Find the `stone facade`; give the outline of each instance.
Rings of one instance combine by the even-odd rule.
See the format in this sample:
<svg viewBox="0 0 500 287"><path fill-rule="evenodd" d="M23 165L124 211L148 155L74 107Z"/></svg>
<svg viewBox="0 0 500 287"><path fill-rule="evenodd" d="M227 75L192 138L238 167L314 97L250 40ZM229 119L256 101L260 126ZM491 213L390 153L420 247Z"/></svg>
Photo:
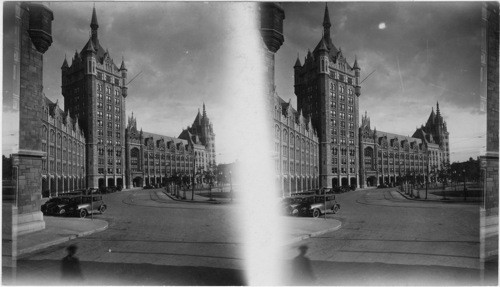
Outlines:
<svg viewBox="0 0 500 287"><path fill-rule="evenodd" d="M202 117L199 112L192 126L182 131L178 138L161 135L142 131L137 128L137 122L133 115L128 120L125 139L126 143L126 188L141 187L145 185L166 185L169 179L174 176L193 176L193 174L200 174L204 171L208 171L214 168L216 163L215 154L215 135L211 124L204 107Z"/></svg>
<svg viewBox="0 0 500 287"><path fill-rule="evenodd" d="M126 82L127 78L127 71L123 58L119 68L114 62L110 55L109 51L104 49L101 45L98 38L98 26L96 11L94 7L90 26L91 35L86 44L80 52L76 51L70 66L65 58L62 67L62 93L64 97L64 111L70 113L78 118L79 125L84 132L86 140L86 187L95 187L124 186L125 174L125 112L127 92Z"/></svg>
<svg viewBox="0 0 500 287"><path fill-rule="evenodd" d="M298 108L304 115L310 117L313 128L318 131L319 143L319 166L320 182L322 187L332 187L341 185L345 186L350 185L358 186L359 181L358 150L358 117L360 89L359 83L360 69L356 60L350 65L340 49L336 48L330 36L330 29L331 25L327 6L326 5L323 23L324 32L322 37L312 53L309 50L302 65L298 57L294 66L295 90ZM349 150L349 153L335 153L339 150Z"/></svg>
<svg viewBox="0 0 500 287"><path fill-rule="evenodd" d="M484 2L482 11L483 19L482 35L484 35L482 46L481 84L486 94L487 132L486 151L486 155L481 157L481 170L483 183L484 201L481 210L481 251L480 255L482 266L482 277L492 285L498 285L498 234L499 174L499 116L498 112L499 106L499 32L499 2Z"/></svg>
<svg viewBox="0 0 500 287"><path fill-rule="evenodd" d="M45 98L42 107L42 122L41 131L42 149L46 154L42 160L42 197L56 196L68 191L84 188L86 186L85 155L85 140L83 132L80 128L77 120L72 118L69 113L61 110L58 105Z"/></svg>
<svg viewBox="0 0 500 287"><path fill-rule="evenodd" d="M289 102L286 102L278 96L276 96L274 123L274 139L275 169L277 177L278 186L282 196L288 196L293 193L306 191L318 187L318 138L309 118L305 118L301 113L292 108Z"/></svg>
<svg viewBox="0 0 500 287"><path fill-rule="evenodd" d="M7 80L13 82L11 95L3 95L12 98L13 112L18 115L19 125L18 149L11 154L13 175L13 181L15 193L14 207L17 211L16 222L13 223L13 232L19 234L36 231L45 228L45 223L40 209L41 201L41 184L42 160L45 155L42 146L40 123L42 112L41 108L44 99L43 92L43 55L52 43L51 28L53 17L52 11L40 3L20 2L15 2L8 5L5 12L14 14L13 33L13 40L6 45L12 45L13 59L12 78Z"/></svg>
<svg viewBox="0 0 500 287"><path fill-rule="evenodd" d="M284 11L279 4L267 2L260 4L261 25L260 30L263 41L262 47L265 71L264 79L265 85L265 104L267 111L268 121L272 123L274 137L273 141L274 145L273 159L275 163L276 187L282 196L287 196L293 193L305 191L309 189L318 187L318 137L316 131L311 124L310 118L303 116L302 112L296 110L288 103L278 96L275 90L275 54L284 42L283 31L283 21L285 17Z"/></svg>

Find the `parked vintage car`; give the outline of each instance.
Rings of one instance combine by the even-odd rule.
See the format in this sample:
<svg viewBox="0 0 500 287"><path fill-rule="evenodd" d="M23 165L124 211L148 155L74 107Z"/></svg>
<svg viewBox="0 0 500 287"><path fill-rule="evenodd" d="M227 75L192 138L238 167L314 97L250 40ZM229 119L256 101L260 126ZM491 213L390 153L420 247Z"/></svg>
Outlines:
<svg viewBox="0 0 500 287"><path fill-rule="evenodd" d="M299 216L300 214L300 208L303 204L307 202L307 199L312 196L310 195L298 195L300 196L295 196L284 198L282 202L283 208L284 211L286 215Z"/></svg>
<svg viewBox="0 0 500 287"><path fill-rule="evenodd" d="M90 195L75 197L71 198L69 203L64 206L60 211L60 215L71 216L78 216L84 218L89 214L98 212L103 214L107 208L102 199L102 195L96 194L94 195Z"/></svg>
<svg viewBox="0 0 500 287"><path fill-rule="evenodd" d="M336 202L335 195L331 195L325 194L327 195L314 196L307 199L307 203L301 205L300 210L300 214L307 216L312 216L316 218L326 213L331 212L334 214L337 213L340 208L340 204Z"/></svg>
<svg viewBox="0 0 500 287"><path fill-rule="evenodd" d="M59 214L59 206L61 203L63 198L61 197L52 197L54 198L50 198L48 201L41 205L41 212L45 215L54 215Z"/></svg>

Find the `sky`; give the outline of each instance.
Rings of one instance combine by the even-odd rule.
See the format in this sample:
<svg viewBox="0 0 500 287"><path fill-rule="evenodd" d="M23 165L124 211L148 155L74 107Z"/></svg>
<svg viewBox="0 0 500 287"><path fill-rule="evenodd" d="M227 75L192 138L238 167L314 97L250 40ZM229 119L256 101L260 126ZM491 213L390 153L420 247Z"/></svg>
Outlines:
<svg viewBox="0 0 500 287"><path fill-rule="evenodd" d="M441 113L447 123L450 139L451 162L467 160L485 154L486 114L480 110L480 91L481 3L465 2L443 2L439 3L425 2L329 2L328 7L332 26L330 30L333 43L342 49L343 54L352 65L356 56L361 70L361 80L366 79L362 84L359 102L360 118L366 110L371 120L371 127L378 130L411 136L417 127L426 123L433 107L439 102ZM284 29L284 43L276 55L276 83L278 94L285 99L291 99L296 108L296 99L293 89L293 68L298 54L302 64L309 48L313 50L322 37L325 2L303 3L285 2L283 6L285 12ZM366 78L373 71L372 75Z"/></svg>
<svg viewBox="0 0 500 287"><path fill-rule="evenodd" d="M176 137L188 126L192 124L198 111L204 103L216 135L217 163L226 163L234 161L237 157L237 152L230 143L231 136L228 132L227 125L233 124L226 116L230 99L234 94L234 90L228 88L228 58L233 54L231 42L237 37L238 30L231 23L235 21L231 15L235 15L235 11L244 9L246 4L228 3L186 2L95 2L98 24L98 37L103 48L108 50L115 63L119 66L123 56L128 70L128 79L131 80L138 75L128 86L128 96L126 100L126 111L127 117L133 113L137 120L138 128L142 127L144 131ZM61 67L66 54L70 66L75 50L81 51L89 38L93 2L49 2L48 6L54 13L52 28L53 43L44 56L44 91L46 96L53 101L58 100L62 109L64 101L61 92Z"/></svg>

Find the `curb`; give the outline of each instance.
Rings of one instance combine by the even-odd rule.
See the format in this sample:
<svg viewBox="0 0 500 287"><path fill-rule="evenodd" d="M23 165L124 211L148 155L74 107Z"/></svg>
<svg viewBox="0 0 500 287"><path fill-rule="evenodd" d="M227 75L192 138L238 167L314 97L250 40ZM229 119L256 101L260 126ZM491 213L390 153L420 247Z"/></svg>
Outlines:
<svg viewBox="0 0 500 287"><path fill-rule="evenodd" d="M175 201L191 203L209 204L227 204L230 202L219 201L215 200L213 201L209 201L207 198L207 201L202 201L196 200L190 201L192 200L185 200L176 198L169 194L164 191L161 192L171 199Z"/></svg>
<svg viewBox="0 0 500 287"><path fill-rule="evenodd" d="M449 198L445 200L441 199L437 200L438 199L426 199L428 200L421 198L414 198L410 197L398 189L396 189L397 192L402 195L405 199L409 200L426 202L430 202L449 203L478 203L482 202L477 200L461 201L455 200L449 199Z"/></svg>
<svg viewBox="0 0 500 287"><path fill-rule="evenodd" d="M286 243L284 244L285 246L293 244L309 238L315 237L331 232L339 230L342 226L342 222L338 220L340 224L337 226L327 229L300 236L298 236L290 240Z"/></svg>
<svg viewBox="0 0 500 287"><path fill-rule="evenodd" d="M22 256L33 252L39 250L63 243L68 241L79 237L83 237L99 232L106 230L110 224L106 221L102 220L106 223L105 226L93 230L81 232L77 234L73 234L47 242L36 245L19 250L17 250L17 253L14 253L14 257L19 258L17 259L22 258Z"/></svg>

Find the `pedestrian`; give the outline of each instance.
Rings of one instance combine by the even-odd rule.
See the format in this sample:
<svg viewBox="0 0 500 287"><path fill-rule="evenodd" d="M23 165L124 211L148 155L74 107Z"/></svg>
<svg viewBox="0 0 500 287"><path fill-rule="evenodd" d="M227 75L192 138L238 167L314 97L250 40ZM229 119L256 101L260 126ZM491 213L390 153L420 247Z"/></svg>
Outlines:
<svg viewBox="0 0 500 287"><path fill-rule="evenodd" d="M61 262L61 266L62 280L66 283L77 285L81 285L83 281L83 276L81 271L79 259L75 256L77 249L77 245L72 244L66 248L68 255L63 258Z"/></svg>
<svg viewBox="0 0 500 287"><path fill-rule="evenodd" d="M307 257L305 255L308 249L307 245L302 245L298 247L300 254L293 259L292 272L292 277L294 278L294 282L290 282L294 285L314 285L316 278L313 272L310 259Z"/></svg>

